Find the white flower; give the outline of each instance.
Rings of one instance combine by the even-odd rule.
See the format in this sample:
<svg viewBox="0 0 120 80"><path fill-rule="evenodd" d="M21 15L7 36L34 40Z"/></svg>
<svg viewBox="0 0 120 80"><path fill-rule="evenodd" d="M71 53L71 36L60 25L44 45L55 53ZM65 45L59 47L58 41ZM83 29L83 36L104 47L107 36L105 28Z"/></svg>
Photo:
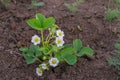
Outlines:
<svg viewBox="0 0 120 80"><path fill-rule="evenodd" d="M33 38L32 39L31 42L35 45L40 44L40 37L36 35L35 35L31 37Z"/></svg>
<svg viewBox="0 0 120 80"><path fill-rule="evenodd" d="M64 42L62 37L56 37L55 43L57 44L57 47L63 46Z"/></svg>
<svg viewBox="0 0 120 80"><path fill-rule="evenodd" d="M64 32L60 30L57 30L56 33L58 37L64 37Z"/></svg>
<svg viewBox="0 0 120 80"><path fill-rule="evenodd" d="M59 61L57 58L51 58L49 61L50 66L55 67L58 65Z"/></svg>
<svg viewBox="0 0 120 80"><path fill-rule="evenodd" d="M47 69L47 65L44 63L42 64L41 65L42 69L45 69L43 70Z"/></svg>
<svg viewBox="0 0 120 80"><path fill-rule="evenodd" d="M43 73L41 69L40 68L36 68L36 72L38 76L42 76Z"/></svg>

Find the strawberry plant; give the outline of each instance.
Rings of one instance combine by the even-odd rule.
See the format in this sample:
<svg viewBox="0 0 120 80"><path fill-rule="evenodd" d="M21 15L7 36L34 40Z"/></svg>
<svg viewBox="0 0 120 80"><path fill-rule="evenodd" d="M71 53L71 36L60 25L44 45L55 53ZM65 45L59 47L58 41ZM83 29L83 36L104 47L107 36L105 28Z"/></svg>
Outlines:
<svg viewBox="0 0 120 80"><path fill-rule="evenodd" d="M41 34L39 35L34 34L36 35L32 36L31 43L32 41L32 43L28 49L28 47L24 47L20 48L20 51L22 51L22 53L27 63L27 64L31 64L37 61L39 62L39 66L36 69L36 74L37 72L38 76L42 76L44 71L49 70L51 66L52 67L57 67L60 63L65 62L70 65L74 65L77 61L78 57L86 56L88 57L93 56L94 52L90 47L85 47L82 45L82 41L79 39L75 39L72 44L65 44L64 39L65 35L63 31L59 29L59 27L54 23L56 22L55 18L51 17L46 18L44 15L37 13L39 14L36 14L35 18L29 19L27 22L29 26L36 30L40 31ZM47 36L44 36L44 32L45 30L49 30L47 31L49 32ZM40 36L42 37L39 37Z"/></svg>

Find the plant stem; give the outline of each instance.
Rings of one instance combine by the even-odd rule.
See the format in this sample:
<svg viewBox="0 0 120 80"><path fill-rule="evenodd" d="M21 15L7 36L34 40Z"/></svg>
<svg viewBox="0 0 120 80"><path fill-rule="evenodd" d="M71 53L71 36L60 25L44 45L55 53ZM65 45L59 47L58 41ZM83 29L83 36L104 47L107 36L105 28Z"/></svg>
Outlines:
<svg viewBox="0 0 120 80"><path fill-rule="evenodd" d="M41 63L41 60L35 56L33 56L33 57Z"/></svg>
<svg viewBox="0 0 120 80"><path fill-rule="evenodd" d="M46 43L48 44L52 38L53 34L52 35L49 31L49 34L46 39Z"/></svg>
<svg viewBox="0 0 120 80"><path fill-rule="evenodd" d="M43 30L41 30L42 42L43 47L44 45L44 41Z"/></svg>
<svg viewBox="0 0 120 80"><path fill-rule="evenodd" d="M49 43L51 39L55 38L57 36L50 35L49 39L46 41Z"/></svg>
<svg viewBox="0 0 120 80"><path fill-rule="evenodd" d="M50 50L47 54L53 53L52 52L53 50Z"/></svg>
<svg viewBox="0 0 120 80"><path fill-rule="evenodd" d="M47 42L51 35L49 30L49 33L46 39L46 43Z"/></svg>

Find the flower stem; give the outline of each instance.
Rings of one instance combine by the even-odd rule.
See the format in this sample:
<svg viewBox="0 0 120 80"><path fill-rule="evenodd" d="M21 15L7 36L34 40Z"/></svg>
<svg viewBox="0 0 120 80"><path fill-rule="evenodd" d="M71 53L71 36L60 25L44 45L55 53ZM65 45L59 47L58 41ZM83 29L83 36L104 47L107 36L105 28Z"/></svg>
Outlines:
<svg viewBox="0 0 120 80"><path fill-rule="evenodd" d="M46 39L47 42L50 37L51 35L49 30L49 33Z"/></svg>
<svg viewBox="0 0 120 80"><path fill-rule="evenodd" d="M43 30L41 30L42 42L43 47L44 45L44 41Z"/></svg>
<svg viewBox="0 0 120 80"><path fill-rule="evenodd" d="M51 34L50 31L46 39L46 43L49 44L50 41L53 34Z"/></svg>

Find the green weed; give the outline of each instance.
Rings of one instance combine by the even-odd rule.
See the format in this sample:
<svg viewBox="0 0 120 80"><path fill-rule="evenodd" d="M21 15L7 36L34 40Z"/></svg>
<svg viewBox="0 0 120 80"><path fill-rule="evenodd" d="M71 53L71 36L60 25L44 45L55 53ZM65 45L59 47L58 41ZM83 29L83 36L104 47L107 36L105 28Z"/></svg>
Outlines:
<svg viewBox="0 0 120 80"><path fill-rule="evenodd" d="M106 20L111 21L115 19L116 17L118 19L119 18L120 10L119 11L120 5L120 0L114 0L116 1L112 0L109 0L108 6L109 7L105 8L106 17L105 15Z"/></svg>
<svg viewBox="0 0 120 80"><path fill-rule="evenodd" d="M11 0L1 0L2 6L4 9L7 9L8 5L10 1Z"/></svg>
<svg viewBox="0 0 120 80"><path fill-rule="evenodd" d="M38 9L38 7L46 5L43 3L45 2L39 2L35 0L31 0L31 4L34 9Z"/></svg>
<svg viewBox="0 0 120 80"><path fill-rule="evenodd" d="M116 51L115 49L113 57L109 58L108 60L109 64L113 66L117 69L120 70L120 42L119 42L115 44Z"/></svg>
<svg viewBox="0 0 120 80"><path fill-rule="evenodd" d="M84 2L84 0L76 0L75 2L71 3L66 3L64 4L69 11L75 13L78 11L78 6L81 5L79 4Z"/></svg>

